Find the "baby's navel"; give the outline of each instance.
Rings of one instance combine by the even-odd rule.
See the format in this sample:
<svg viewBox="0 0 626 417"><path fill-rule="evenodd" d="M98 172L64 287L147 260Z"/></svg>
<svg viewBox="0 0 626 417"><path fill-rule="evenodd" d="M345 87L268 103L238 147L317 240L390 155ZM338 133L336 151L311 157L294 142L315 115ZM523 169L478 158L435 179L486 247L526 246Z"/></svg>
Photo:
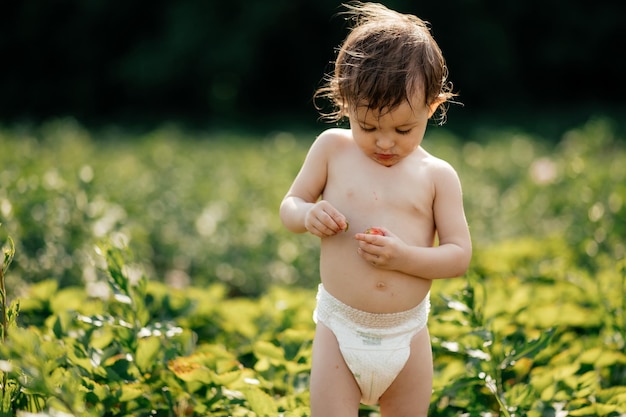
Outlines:
<svg viewBox="0 0 626 417"><path fill-rule="evenodd" d="M382 281L378 281L376 284L376 286L378 289L382 289L386 288L386 283Z"/></svg>

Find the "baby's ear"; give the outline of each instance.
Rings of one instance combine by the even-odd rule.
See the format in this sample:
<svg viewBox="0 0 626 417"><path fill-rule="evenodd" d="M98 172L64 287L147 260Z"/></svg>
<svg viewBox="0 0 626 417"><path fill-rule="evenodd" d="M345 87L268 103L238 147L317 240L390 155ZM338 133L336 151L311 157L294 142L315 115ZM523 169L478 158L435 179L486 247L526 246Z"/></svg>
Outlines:
<svg viewBox="0 0 626 417"><path fill-rule="evenodd" d="M446 102L446 98L444 94L439 94L436 98L429 106L429 112L428 117L430 118L436 111L440 105Z"/></svg>

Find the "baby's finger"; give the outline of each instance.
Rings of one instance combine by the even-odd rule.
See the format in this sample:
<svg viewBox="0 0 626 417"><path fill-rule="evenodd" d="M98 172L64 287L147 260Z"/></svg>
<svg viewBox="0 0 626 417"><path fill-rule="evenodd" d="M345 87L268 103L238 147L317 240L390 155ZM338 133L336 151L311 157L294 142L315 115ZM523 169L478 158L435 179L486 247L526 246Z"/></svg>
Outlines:
<svg viewBox="0 0 626 417"><path fill-rule="evenodd" d="M380 263L380 256L377 255L366 251L361 248L358 248L357 251L358 255L365 261L374 265L377 263Z"/></svg>
<svg viewBox="0 0 626 417"><path fill-rule="evenodd" d="M307 216L305 220L305 226L308 231L313 234L319 237L323 237L326 233L327 227L322 219L322 218L326 216L322 211L322 215L315 214L312 210Z"/></svg>
<svg viewBox="0 0 626 417"><path fill-rule="evenodd" d="M334 234L341 230L341 226L337 224L337 223L330 213L325 210L319 215L318 219L321 225L320 230L328 232L327 234Z"/></svg>
<svg viewBox="0 0 626 417"><path fill-rule="evenodd" d="M382 246L384 241L384 237L382 236L370 234L362 233L358 233L353 237L357 240L363 243L364 243L377 246Z"/></svg>
<svg viewBox="0 0 626 417"><path fill-rule="evenodd" d="M325 211L329 216L333 223L332 227L334 231L344 230L347 228L347 224L345 216L331 206L325 208Z"/></svg>

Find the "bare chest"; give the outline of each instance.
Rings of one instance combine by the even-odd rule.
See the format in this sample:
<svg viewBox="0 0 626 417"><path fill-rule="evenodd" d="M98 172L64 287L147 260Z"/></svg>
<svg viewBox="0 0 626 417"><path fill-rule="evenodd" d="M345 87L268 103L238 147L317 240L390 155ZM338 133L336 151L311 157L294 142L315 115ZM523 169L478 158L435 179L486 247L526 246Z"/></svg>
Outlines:
<svg viewBox="0 0 626 417"><path fill-rule="evenodd" d="M434 223L432 210L434 197L434 188L428 172L420 167L406 165L390 167L374 166L367 169L354 169L354 165L348 164L336 164L330 166L327 184L322 197L327 200L346 216L351 225L355 226L355 232L373 226L383 226L397 230L418 227L429 235L431 227L423 227Z"/></svg>

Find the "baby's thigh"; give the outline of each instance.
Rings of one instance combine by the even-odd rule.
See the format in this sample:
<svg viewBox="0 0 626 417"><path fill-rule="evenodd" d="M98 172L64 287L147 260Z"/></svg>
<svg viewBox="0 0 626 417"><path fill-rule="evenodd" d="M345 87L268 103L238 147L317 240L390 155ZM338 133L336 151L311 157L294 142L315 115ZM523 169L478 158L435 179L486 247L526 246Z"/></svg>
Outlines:
<svg viewBox="0 0 626 417"><path fill-rule="evenodd" d="M313 346L310 390L311 398L311 417L352 416L357 417L361 394L357 384L351 372L347 366L342 356L335 336L331 330L323 324L318 322Z"/></svg>
<svg viewBox="0 0 626 417"><path fill-rule="evenodd" d="M432 393L433 365L431 344L428 329L424 328L417 334L412 339L410 356L401 372L380 399L381 413L383 417L397 417L406 416L416 417L427 416L429 406Z"/></svg>

